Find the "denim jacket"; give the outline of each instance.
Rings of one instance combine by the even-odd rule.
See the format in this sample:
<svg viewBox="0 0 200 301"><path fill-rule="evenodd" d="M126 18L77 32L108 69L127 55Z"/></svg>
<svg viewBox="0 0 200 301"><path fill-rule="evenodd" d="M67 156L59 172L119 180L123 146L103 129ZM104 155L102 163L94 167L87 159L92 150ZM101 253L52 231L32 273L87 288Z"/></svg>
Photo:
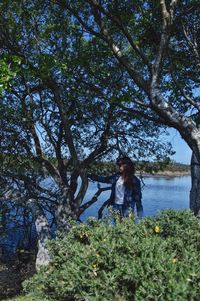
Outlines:
<svg viewBox="0 0 200 301"><path fill-rule="evenodd" d="M137 208L137 210L139 206L143 206L141 204L142 195L141 190L141 186L140 181L134 174L133 179L133 187L131 191L126 188L125 187L124 200L124 206L127 207L133 205L133 203L136 203ZM115 191L116 183L120 176L120 173L117 173L110 176L100 176L92 174L89 174L88 176L91 180L104 183L110 184L112 185L111 189L111 193L109 201L109 205L113 205L115 202Z"/></svg>

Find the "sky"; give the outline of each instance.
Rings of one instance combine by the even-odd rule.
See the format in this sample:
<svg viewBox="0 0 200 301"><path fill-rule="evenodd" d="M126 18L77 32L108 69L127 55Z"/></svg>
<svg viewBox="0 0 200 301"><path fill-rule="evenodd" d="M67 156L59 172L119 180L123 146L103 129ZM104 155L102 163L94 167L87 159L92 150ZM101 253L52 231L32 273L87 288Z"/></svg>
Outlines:
<svg viewBox="0 0 200 301"><path fill-rule="evenodd" d="M170 137L169 135L169 140L171 143L173 147L174 151L176 151L176 154L172 156L171 155L171 159L179 163L190 164L191 156L192 153L191 150L184 140L181 137L177 130L173 129L169 129Z"/></svg>

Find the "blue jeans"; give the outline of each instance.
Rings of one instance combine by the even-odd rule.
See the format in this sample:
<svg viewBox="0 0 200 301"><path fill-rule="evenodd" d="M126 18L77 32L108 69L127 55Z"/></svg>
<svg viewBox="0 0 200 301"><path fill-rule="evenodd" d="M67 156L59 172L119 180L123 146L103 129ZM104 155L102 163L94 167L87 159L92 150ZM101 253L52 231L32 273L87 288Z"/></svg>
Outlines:
<svg viewBox="0 0 200 301"><path fill-rule="evenodd" d="M120 216L123 216L123 205L115 204L113 204L113 210L119 213Z"/></svg>
<svg viewBox="0 0 200 301"><path fill-rule="evenodd" d="M123 215L124 217L128 217L130 213L134 214L135 206L136 205L137 216L138 218L142 218L143 216L143 207L141 201L134 201L130 203L131 204L125 205L123 207Z"/></svg>

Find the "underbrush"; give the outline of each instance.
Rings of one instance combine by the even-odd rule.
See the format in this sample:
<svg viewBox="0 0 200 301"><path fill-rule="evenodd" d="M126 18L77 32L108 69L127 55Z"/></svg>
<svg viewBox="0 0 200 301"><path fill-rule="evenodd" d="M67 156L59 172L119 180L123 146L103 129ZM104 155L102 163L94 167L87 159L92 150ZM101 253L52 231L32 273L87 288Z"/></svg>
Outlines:
<svg viewBox="0 0 200 301"><path fill-rule="evenodd" d="M121 221L117 219L114 226L110 221L97 221L93 219L88 220L87 224L73 225L68 236L51 241L49 245L52 261L49 266L24 283L24 290L28 297L12 299L18 301L109 301L142 301L146 300L179 301L200 301L200 228L199 221L189 210L179 211L168 210L155 217L145 219L138 224L133 223L133 218L126 218Z"/></svg>

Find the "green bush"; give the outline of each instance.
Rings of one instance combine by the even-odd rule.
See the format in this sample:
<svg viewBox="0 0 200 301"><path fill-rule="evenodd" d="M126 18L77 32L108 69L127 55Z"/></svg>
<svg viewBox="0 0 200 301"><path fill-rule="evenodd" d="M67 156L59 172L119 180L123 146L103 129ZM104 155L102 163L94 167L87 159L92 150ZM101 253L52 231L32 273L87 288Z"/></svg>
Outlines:
<svg viewBox="0 0 200 301"><path fill-rule="evenodd" d="M69 301L77 300L82 301L107 301L111 300L120 301L132 300L141 301L148 300L179 301L200 301L200 295L200 227L198 219L189 211L176 211L171 210L162 212L158 217L147 218L138 224L133 224L133 218L126 218L121 221L117 220L115 226L108 222L89 220L87 224L73 225L69 235L64 238L59 238L49 243L49 247L52 255L52 260L51 264L24 284L25 292L30 294L34 300Z"/></svg>

